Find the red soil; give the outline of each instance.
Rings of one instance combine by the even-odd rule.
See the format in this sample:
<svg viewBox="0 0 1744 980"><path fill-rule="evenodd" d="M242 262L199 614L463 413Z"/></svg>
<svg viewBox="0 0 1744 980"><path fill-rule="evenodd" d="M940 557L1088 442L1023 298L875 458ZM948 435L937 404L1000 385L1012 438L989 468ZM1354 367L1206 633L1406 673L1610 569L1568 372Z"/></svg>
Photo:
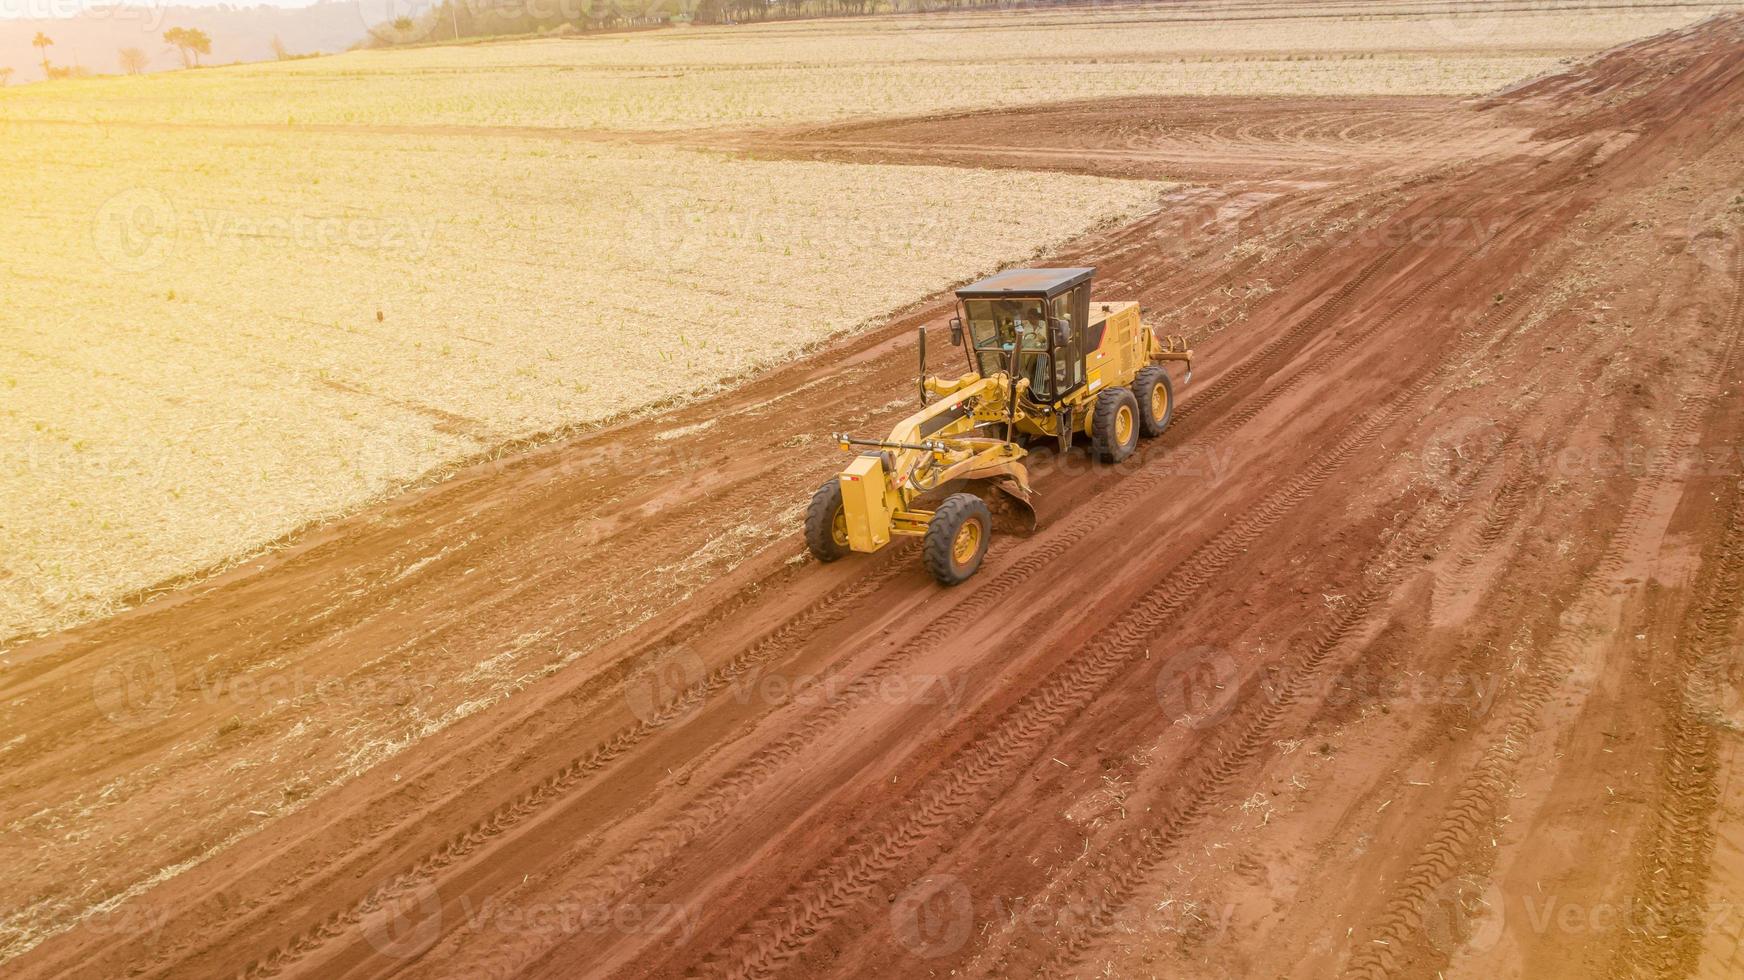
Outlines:
<svg viewBox="0 0 1744 980"><path fill-rule="evenodd" d="M68 881L52 835L13 845L12 906L68 893L94 903L237 834L237 842L7 965L11 976L746 975L1670 975L1725 970L1740 923L1711 913L1744 893L1730 764L1739 731L1737 621L1744 585L1738 342L1744 334L1744 18L1730 16L1631 46L1485 102L1137 101L785 133L756 152L1084 170L1218 181L1176 194L1158 216L1092 236L1048 263L1097 265L1101 297L1140 300L1157 327L1189 334L1200 358L1170 431L1120 468L1040 455L1041 530L997 540L979 576L949 591L931 583L910 546L826 566L800 561L796 533L732 561L712 558L725 530L791 510L840 462L823 433L880 431L911 409L915 325L942 333L945 297L718 399L492 464L312 536L293 550L95 626L15 650L1 684L9 716L4 803L8 825L66 800L93 800L137 845ZM191 695L195 668L262 682L294 669L337 679L454 676L526 637L563 667L271 820L248 815L253 781L344 735L349 717L404 711L404 699L313 700L296 712L248 711ZM153 653L116 700L91 681L121 650ZM592 642L637 609L651 616L626 634Z"/></svg>

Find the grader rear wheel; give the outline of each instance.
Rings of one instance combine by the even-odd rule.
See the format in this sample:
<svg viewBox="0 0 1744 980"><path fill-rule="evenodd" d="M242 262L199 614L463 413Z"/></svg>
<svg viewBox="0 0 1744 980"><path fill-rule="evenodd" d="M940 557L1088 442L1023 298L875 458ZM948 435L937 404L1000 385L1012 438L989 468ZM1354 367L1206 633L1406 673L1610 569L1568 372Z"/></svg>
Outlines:
<svg viewBox="0 0 1744 980"><path fill-rule="evenodd" d="M1162 434L1169 424L1172 417L1174 402L1170 377L1164 367L1152 365L1140 371L1135 379L1133 391L1140 409L1140 431L1145 438L1153 438Z"/></svg>
<svg viewBox="0 0 1744 980"><path fill-rule="evenodd" d="M1092 431L1094 452L1104 463L1121 463L1136 450L1141 425L1139 405L1132 392L1125 388L1117 387L1105 390L1099 395L1095 405Z"/></svg>

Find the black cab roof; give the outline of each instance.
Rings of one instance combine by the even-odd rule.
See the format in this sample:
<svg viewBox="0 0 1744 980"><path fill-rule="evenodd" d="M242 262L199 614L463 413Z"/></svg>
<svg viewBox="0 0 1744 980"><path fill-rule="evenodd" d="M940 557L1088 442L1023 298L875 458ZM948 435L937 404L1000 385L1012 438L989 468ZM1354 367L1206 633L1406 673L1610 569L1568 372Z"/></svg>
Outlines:
<svg viewBox="0 0 1744 980"><path fill-rule="evenodd" d="M959 297L1052 296L1090 280L1094 273L1094 268L1056 268L1052 269L1013 269L999 273L958 289L955 294Z"/></svg>

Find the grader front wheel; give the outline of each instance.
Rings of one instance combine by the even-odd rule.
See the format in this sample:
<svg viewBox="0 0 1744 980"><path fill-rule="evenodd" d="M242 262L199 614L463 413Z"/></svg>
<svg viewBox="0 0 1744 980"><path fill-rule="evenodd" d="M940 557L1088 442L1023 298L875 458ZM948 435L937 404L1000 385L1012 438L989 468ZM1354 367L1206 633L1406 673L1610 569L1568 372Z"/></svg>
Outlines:
<svg viewBox="0 0 1744 980"><path fill-rule="evenodd" d="M983 561L992 527L991 514L986 504L973 493L956 493L945 499L928 523L923 545L923 559L928 570L939 583L947 586L959 584L972 576Z"/></svg>
<svg viewBox="0 0 1744 980"><path fill-rule="evenodd" d="M815 492L807 509L805 521L805 539L810 552L822 562L834 561L846 555L850 549L841 487L837 478L832 477Z"/></svg>

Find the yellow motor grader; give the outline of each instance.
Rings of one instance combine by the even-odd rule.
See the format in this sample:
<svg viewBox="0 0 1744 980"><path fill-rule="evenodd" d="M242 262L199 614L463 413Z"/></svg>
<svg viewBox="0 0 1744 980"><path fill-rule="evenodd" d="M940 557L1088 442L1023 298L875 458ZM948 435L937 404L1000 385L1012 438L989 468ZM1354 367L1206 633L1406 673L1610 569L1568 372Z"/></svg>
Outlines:
<svg viewBox="0 0 1744 980"><path fill-rule="evenodd" d="M1159 436L1169 424L1174 404L1172 382L1161 361L1183 361L1190 381L1193 354L1181 337L1159 338L1141 322L1138 303L1092 301L1093 268L1009 270L957 290L958 310L950 322L951 342L966 354L969 372L951 380L927 376L925 329L920 330L920 410L897 424L885 440L834 436L842 450L858 453L846 468L816 490L805 515L805 537L811 554L828 563L853 552L876 552L898 535L922 537L924 565L939 583L953 586L973 576L983 560L994 522L984 491L996 488L1033 516L1029 478L1022 462L1029 444L1048 438L1064 454L1078 433L1087 437L1096 458L1116 464L1135 452L1139 438ZM941 497L934 510L916 506Z"/></svg>

